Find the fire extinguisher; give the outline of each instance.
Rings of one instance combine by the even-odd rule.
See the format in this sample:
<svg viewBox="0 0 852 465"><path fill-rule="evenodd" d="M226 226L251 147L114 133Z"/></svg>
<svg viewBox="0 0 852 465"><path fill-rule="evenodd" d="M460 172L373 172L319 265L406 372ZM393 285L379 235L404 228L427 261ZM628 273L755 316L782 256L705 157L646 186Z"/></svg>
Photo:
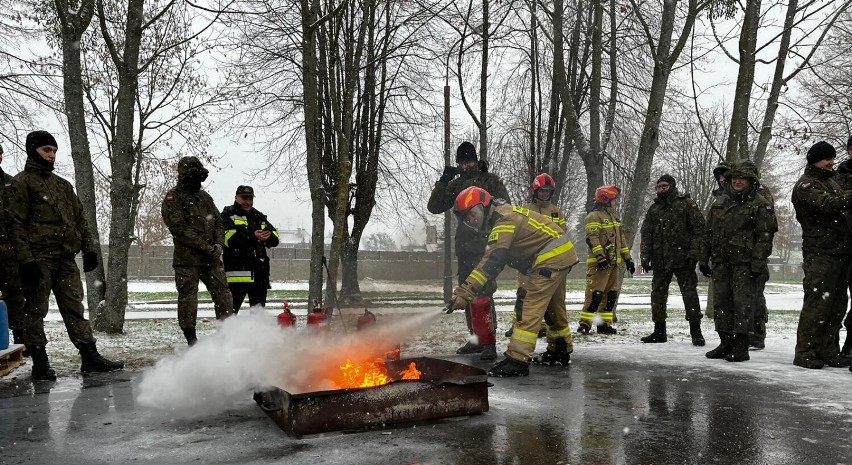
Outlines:
<svg viewBox="0 0 852 465"><path fill-rule="evenodd" d="M278 325L282 327L296 327L296 316L291 312L288 300L283 302L283 312L278 315L277 318Z"/></svg>
<svg viewBox="0 0 852 465"><path fill-rule="evenodd" d="M314 305L311 311L307 316L307 326L313 330L319 332L328 332L328 318L325 312L320 299L314 299Z"/></svg>
<svg viewBox="0 0 852 465"><path fill-rule="evenodd" d="M477 296L471 303L471 320L474 333L477 336L479 345L491 345L496 343L493 322L493 301L491 296Z"/></svg>

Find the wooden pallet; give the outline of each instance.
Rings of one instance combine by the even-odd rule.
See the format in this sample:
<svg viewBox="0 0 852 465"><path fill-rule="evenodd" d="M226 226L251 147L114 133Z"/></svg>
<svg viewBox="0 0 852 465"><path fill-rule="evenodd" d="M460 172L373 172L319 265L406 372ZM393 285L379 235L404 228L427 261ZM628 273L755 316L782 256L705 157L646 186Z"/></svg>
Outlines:
<svg viewBox="0 0 852 465"><path fill-rule="evenodd" d="M23 355L24 345L20 344L10 344L7 349L0 351L0 376L5 376L19 366L23 365L25 362Z"/></svg>

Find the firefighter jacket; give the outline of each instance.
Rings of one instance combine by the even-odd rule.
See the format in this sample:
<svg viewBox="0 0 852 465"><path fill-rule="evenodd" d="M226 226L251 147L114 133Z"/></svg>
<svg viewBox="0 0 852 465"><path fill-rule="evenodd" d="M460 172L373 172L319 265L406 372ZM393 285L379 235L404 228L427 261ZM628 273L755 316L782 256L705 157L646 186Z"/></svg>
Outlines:
<svg viewBox="0 0 852 465"><path fill-rule="evenodd" d="M7 233L11 236L11 242L19 263L25 263L38 259L54 259L64 257L72 257L81 251L88 252L97 252L83 213L82 205L71 184L66 180L52 173L52 168L45 166L29 158L22 172L15 176L6 196Z"/></svg>
<svg viewBox="0 0 852 465"><path fill-rule="evenodd" d="M164 222L173 236L174 247L173 262L173 267L188 266L210 267L218 263L220 259L215 253L214 245L224 246L224 229L219 211L210 195L203 190L192 188L183 184L183 180L179 179L178 186L168 191L163 200L161 211Z"/></svg>
<svg viewBox="0 0 852 465"><path fill-rule="evenodd" d="M474 295L491 279L496 278L506 265L526 274L536 271L544 273L569 269L578 262L574 246L566 232L549 218L525 208L504 204L493 206L488 221L492 226L487 237L487 246L483 257L462 286Z"/></svg>
<svg viewBox="0 0 852 465"><path fill-rule="evenodd" d="M656 269L674 269L694 266L702 255L703 242L706 237L704 216L695 202L686 194L679 193L676 188L672 188L666 195L656 197L646 214L641 227L641 259L643 264L649 264Z"/></svg>
<svg viewBox="0 0 852 465"><path fill-rule="evenodd" d="M237 203L233 205L225 207L221 214L221 219L225 229L223 258L225 273L229 284L240 283L269 283L270 271L269 258L266 249L276 247L279 243L279 235L277 230L267 219L266 215L253 208L247 212ZM267 241L260 241L255 235L255 231L268 231L272 233Z"/></svg>
<svg viewBox="0 0 852 465"><path fill-rule="evenodd" d="M628 242L622 230L621 220L616 210L606 205L596 204L592 211L587 214L585 221L586 242L589 248L589 256L587 260L588 264L596 264L600 260L605 259L614 264L619 264L625 261L632 261Z"/></svg>
<svg viewBox="0 0 852 465"><path fill-rule="evenodd" d="M849 225L844 215L852 208L852 191L844 191L836 179L836 172L808 165L803 174L795 184L792 194L792 203L796 213L796 217L802 228L802 249L804 253L839 255L852 255L852 239Z"/></svg>
<svg viewBox="0 0 852 465"><path fill-rule="evenodd" d="M461 191L472 186L480 187L487 191L493 198L502 199L506 202L510 202L509 195L501 179L495 175L481 170L477 175L471 178L458 177L447 183L440 180L436 182L429 199L427 206L430 213L437 214L442 213L452 209L455 201ZM455 248L457 257L477 257L481 256L486 246L486 239L483 235L475 233L459 224L455 236Z"/></svg>
<svg viewBox="0 0 852 465"><path fill-rule="evenodd" d="M771 253L773 237L778 228L773 206L758 191L756 181L754 185L741 192L735 192L727 183L725 187L726 193L715 197L708 214L706 243L708 248L703 254L701 262L706 263L711 260L714 264L737 265L748 265L753 273L765 272L768 257Z"/></svg>
<svg viewBox="0 0 852 465"><path fill-rule="evenodd" d="M559 207L549 201L547 201L535 199L523 207L550 218L555 223L563 229L567 231L566 223L566 219Z"/></svg>

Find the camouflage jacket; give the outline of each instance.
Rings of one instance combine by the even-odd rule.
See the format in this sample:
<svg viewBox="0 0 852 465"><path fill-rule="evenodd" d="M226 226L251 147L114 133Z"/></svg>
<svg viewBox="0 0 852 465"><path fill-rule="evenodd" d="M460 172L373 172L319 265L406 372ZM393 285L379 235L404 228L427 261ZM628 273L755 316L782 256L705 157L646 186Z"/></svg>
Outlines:
<svg viewBox="0 0 852 465"><path fill-rule="evenodd" d="M180 184L165 195L161 209L163 220L173 236L174 245L173 266L194 266L209 267L219 263L220 259L213 256L214 245L224 246L224 237L225 233L220 214L211 196L201 189L196 192L184 187Z"/></svg>
<svg viewBox="0 0 852 465"><path fill-rule="evenodd" d="M585 221L586 242L589 248L589 256L586 263L595 264L602 259L606 259L615 264L625 261L632 261L628 241L623 232L621 220L616 210L608 206L597 204L593 210L587 214Z"/></svg>
<svg viewBox="0 0 852 465"><path fill-rule="evenodd" d="M62 257L72 257L81 251L96 251L96 246L93 241L83 214L82 205L71 184L66 180L56 175L49 169L32 160L28 160L23 171L14 177L13 181L7 191L6 208L8 232L19 263L25 263L38 259L52 259Z"/></svg>
<svg viewBox="0 0 852 465"><path fill-rule="evenodd" d="M672 269L693 266L701 256L706 233L704 216L694 201L686 194L680 194L675 188L667 195L662 197L658 196L648 210L643 221L641 229L641 261L658 269Z"/></svg>
<svg viewBox="0 0 852 465"><path fill-rule="evenodd" d="M428 211L434 214L442 213L452 209L457 196L460 192L468 187L475 186L481 187L495 198L503 199L506 203L510 202L509 195L501 179L492 173L480 172L477 176L470 178L457 177L448 183L437 181L432 191L427 205ZM460 257L474 257L481 256L486 246L486 237L460 226L456 229L455 240L456 255Z"/></svg>
<svg viewBox="0 0 852 465"><path fill-rule="evenodd" d="M741 193L734 193L726 186L726 193L715 197L708 214L706 236L707 250L702 254L701 263L711 261L715 264L740 265L749 265L752 272L764 272L767 264L767 260L772 250L773 237L778 228L773 206L754 186Z"/></svg>
<svg viewBox="0 0 852 465"><path fill-rule="evenodd" d="M11 187L12 177L6 173L0 167L0 181L2 181L2 190L0 190L0 260L3 264L0 268L0 282L3 282L4 276L4 269L8 266L17 266L17 263L8 232L6 216L6 203L7 190Z"/></svg>
<svg viewBox="0 0 852 465"><path fill-rule="evenodd" d="M804 253L814 253L838 255L852 255L852 234L845 215L852 207L852 192L843 190L841 185L836 182L836 172L817 168L809 165L794 186L792 194L792 201L798 221L802 229L802 249Z"/></svg>
<svg viewBox="0 0 852 465"><path fill-rule="evenodd" d="M576 264L578 260L573 244L563 229L549 218L521 207L516 207L508 204L494 206L489 219L491 226L488 236L488 244L482 259L466 280L463 286L475 292L482 288L488 280L497 277L506 265L527 274L534 270L565 270Z"/></svg>
<svg viewBox="0 0 852 465"><path fill-rule="evenodd" d="M551 218L551 220L565 230L567 230L566 223L566 218L559 208L559 207L549 201L544 201L536 199L523 206L533 212L536 212L547 217Z"/></svg>

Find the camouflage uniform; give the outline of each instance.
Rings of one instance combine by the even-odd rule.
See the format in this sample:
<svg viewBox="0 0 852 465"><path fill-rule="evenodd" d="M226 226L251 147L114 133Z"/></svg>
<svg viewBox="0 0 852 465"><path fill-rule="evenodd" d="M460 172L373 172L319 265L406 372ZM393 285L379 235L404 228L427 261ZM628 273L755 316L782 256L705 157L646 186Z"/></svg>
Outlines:
<svg viewBox="0 0 852 465"><path fill-rule="evenodd" d="M43 277L36 286L24 282L22 290L26 300L23 338L25 344L42 347L47 344L43 321L48 313L50 294L52 290L70 339L78 349L95 342L89 321L85 319L82 301L84 296L80 273L74 257L79 252L96 252L82 209L82 205L69 182L52 173L52 167L47 167L33 159L27 159L24 171L15 176L7 195L7 213L13 247L19 264L36 263Z"/></svg>
<svg viewBox="0 0 852 465"><path fill-rule="evenodd" d="M178 185L166 194L162 204L162 215L165 223L173 236L174 246L173 265L178 296L178 320L180 328L184 330L192 330L196 327L197 307L198 303L197 296L199 280L204 283L214 301L216 319L223 319L233 314L233 303L231 291L229 290L221 258L224 242L225 232L220 214L210 195L200 189L200 181L196 184L190 180L193 170L203 170L206 178L206 171L196 157L183 157L178 164Z"/></svg>
<svg viewBox="0 0 852 465"><path fill-rule="evenodd" d="M8 311L9 327L13 331L15 343L23 343L22 334L24 323L25 300L22 292L17 260L11 244L11 240L7 225L5 210L5 198L9 195L13 177L5 172L0 167L0 178L3 184L0 193L0 261L3 265L0 269L0 300L4 300Z"/></svg>
<svg viewBox="0 0 852 465"><path fill-rule="evenodd" d="M768 310L765 295L765 287L769 277L769 270L768 265L764 269L764 274L757 279L756 296L757 300L755 310L753 329L749 336L749 345L756 348L765 348L766 324L768 321ZM757 195L763 197L769 204L774 206L774 197L768 188L759 184L757 191Z"/></svg>
<svg viewBox="0 0 852 465"><path fill-rule="evenodd" d="M518 289L512 335L505 356L523 363L528 363L535 347L541 319L547 314L549 323L547 336L548 350L555 351L559 339L570 340L571 333L565 307L565 289L566 277L571 267L578 262L574 247L564 230L549 218L521 207L505 204L494 206L489 221L492 226L488 238L488 245L481 260L455 293L464 292L471 297L480 292L486 284L497 276L506 265L521 271L526 277L524 287Z"/></svg>
<svg viewBox="0 0 852 465"><path fill-rule="evenodd" d="M803 278L804 300L798 326L795 358L801 360L831 360L837 356L837 336L847 305L847 290L852 272L852 235L844 214L852 208L852 193L844 191L834 179L836 172L808 165L793 189L792 200L797 219L802 226Z"/></svg>
<svg viewBox="0 0 852 465"><path fill-rule="evenodd" d="M852 160L846 160L837 166L835 179L840 187L846 191L852 191ZM846 330L846 342L843 344L847 354L852 353L852 327L852 311L848 311L842 325ZM852 227L852 211L845 211L844 216L851 229ZM850 290L852 290L852 274L850 274ZM839 333L838 335L838 345L839 343Z"/></svg>
<svg viewBox="0 0 852 465"><path fill-rule="evenodd" d="M643 267L650 266L653 270L651 297L652 319L655 323L665 321L667 317L666 308L669 286L673 276L677 279L684 303L686 320L692 322L701 320L702 316L697 290L697 276L695 270L697 262L700 258L705 234L705 221L701 212L693 200L686 194L679 194L676 188L672 187L666 195L657 197L646 214L641 229L641 256Z"/></svg>
<svg viewBox="0 0 852 465"><path fill-rule="evenodd" d="M613 322L613 312L619 293L619 265L632 260L627 239L622 230L621 220L616 210L609 206L600 204L596 204L592 211L586 217L585 222L586 240L589 247L589 256L587 260L586 293L583 311L580 312L580 327L590 328L595 314L600 314L604 324L598 328L599 333L603 329L609 331ZM598 262L605 260L609 262L609 266L603 269L599 269Z"/></svg>

